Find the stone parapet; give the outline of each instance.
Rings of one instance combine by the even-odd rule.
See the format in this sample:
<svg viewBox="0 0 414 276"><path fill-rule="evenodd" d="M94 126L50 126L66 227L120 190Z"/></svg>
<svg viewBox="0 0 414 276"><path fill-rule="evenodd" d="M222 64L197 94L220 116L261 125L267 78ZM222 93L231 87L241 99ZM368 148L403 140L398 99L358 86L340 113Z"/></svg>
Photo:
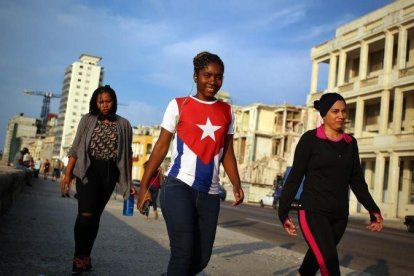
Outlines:
<svg viewBox="0 0 414 276"><path fill-rule="evenodd" d="M23 171L6 166L0 165L0 216L4 214L12 205L25 184L25 174Z"/></svg>

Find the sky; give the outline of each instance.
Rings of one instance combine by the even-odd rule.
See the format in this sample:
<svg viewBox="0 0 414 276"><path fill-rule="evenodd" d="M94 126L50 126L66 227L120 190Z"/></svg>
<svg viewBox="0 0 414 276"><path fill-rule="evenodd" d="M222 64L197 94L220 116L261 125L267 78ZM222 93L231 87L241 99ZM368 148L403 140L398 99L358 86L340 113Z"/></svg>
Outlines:
<svg viewBox="0 0 414 276"><path fill-rule="evenodd" d="M310 54L311 48L335 37L336 28L375 10L393 2L392 0L214 0L204 1L192 0L26 0L4 1L0 2L0 32L1 36L0 51L0 149L3 148L8 120L19 113L40 118L43 97L23 95L23 89L61 93L65 69L84 53L102 57L100 64L105 68L104 84L109 84L117 91L118 101L124 104L118 107L118 114L127 118L133 126L160 124L165 108L173 97L195 94L193 83L193 56L202 51L208 51L219 55L225 64L224 82L221 89L230 93L234 105L246 105L254 103L305 105L310 86L311 62ZM58 113L59 99L51 99L51 113Z"/></svg>

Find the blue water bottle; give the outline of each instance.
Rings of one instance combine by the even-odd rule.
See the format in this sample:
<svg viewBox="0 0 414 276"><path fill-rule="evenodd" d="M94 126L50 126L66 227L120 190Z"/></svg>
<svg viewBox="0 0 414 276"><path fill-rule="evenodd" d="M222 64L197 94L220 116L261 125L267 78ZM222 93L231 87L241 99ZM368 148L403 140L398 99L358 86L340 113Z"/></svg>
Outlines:
<svg viewBox="0 0 414 276"><path fill-rule="evenodd" d="M123 211L123 215L126 216L133 216L134 209L135 203L134 198L135 200L135 196L134 195L130 195L128 199L124 200Z"/></svg>

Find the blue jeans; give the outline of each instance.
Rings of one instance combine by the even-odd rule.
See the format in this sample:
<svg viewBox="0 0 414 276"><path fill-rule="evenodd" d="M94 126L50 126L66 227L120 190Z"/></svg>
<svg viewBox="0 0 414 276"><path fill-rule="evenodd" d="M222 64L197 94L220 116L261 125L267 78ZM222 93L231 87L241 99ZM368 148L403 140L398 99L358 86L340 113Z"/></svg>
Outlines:
<svg viewBox="0 0 414 276"><path fill-rule="evenodd" d="M168 276L180 276L195 275L203 270L207 265L210 259L215 238L216 231L220 207L220 203L218 194L209 194L198 191L181 181L173 177L168 177L162 186L160 198L161 206L163 214L166 224L170 241L171 253L167 273Z"/></svg>

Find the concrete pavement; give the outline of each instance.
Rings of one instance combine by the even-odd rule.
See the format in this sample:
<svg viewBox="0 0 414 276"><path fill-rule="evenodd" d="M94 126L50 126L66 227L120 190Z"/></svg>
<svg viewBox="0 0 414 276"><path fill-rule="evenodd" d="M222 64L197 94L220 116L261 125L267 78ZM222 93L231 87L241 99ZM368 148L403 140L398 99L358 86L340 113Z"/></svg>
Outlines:
<svg viewBox="0 0 414 276"><path fill-rule="evenodd" d="M60 198L59 184L50 180L45 181L39 178L33 180L33 187L25 187L13 206L5 215L0 218L0 275L70 275L71 269L71 262L74 250L73 229L77 208L76 198ZM99 233L92 254L94 271L88 275L160 275L165 272L169 257L168 237L162 215L158 220L151 219L147 220L136 212L133 217L126 217L122 215L122 200L119 195L116 200L111 199L102 217ZM219 227L212 257L208 266L201 275L294 275L303 258L302 254L235 232ZM341 269L343 275L370 275L343 267Z"/></svg>

